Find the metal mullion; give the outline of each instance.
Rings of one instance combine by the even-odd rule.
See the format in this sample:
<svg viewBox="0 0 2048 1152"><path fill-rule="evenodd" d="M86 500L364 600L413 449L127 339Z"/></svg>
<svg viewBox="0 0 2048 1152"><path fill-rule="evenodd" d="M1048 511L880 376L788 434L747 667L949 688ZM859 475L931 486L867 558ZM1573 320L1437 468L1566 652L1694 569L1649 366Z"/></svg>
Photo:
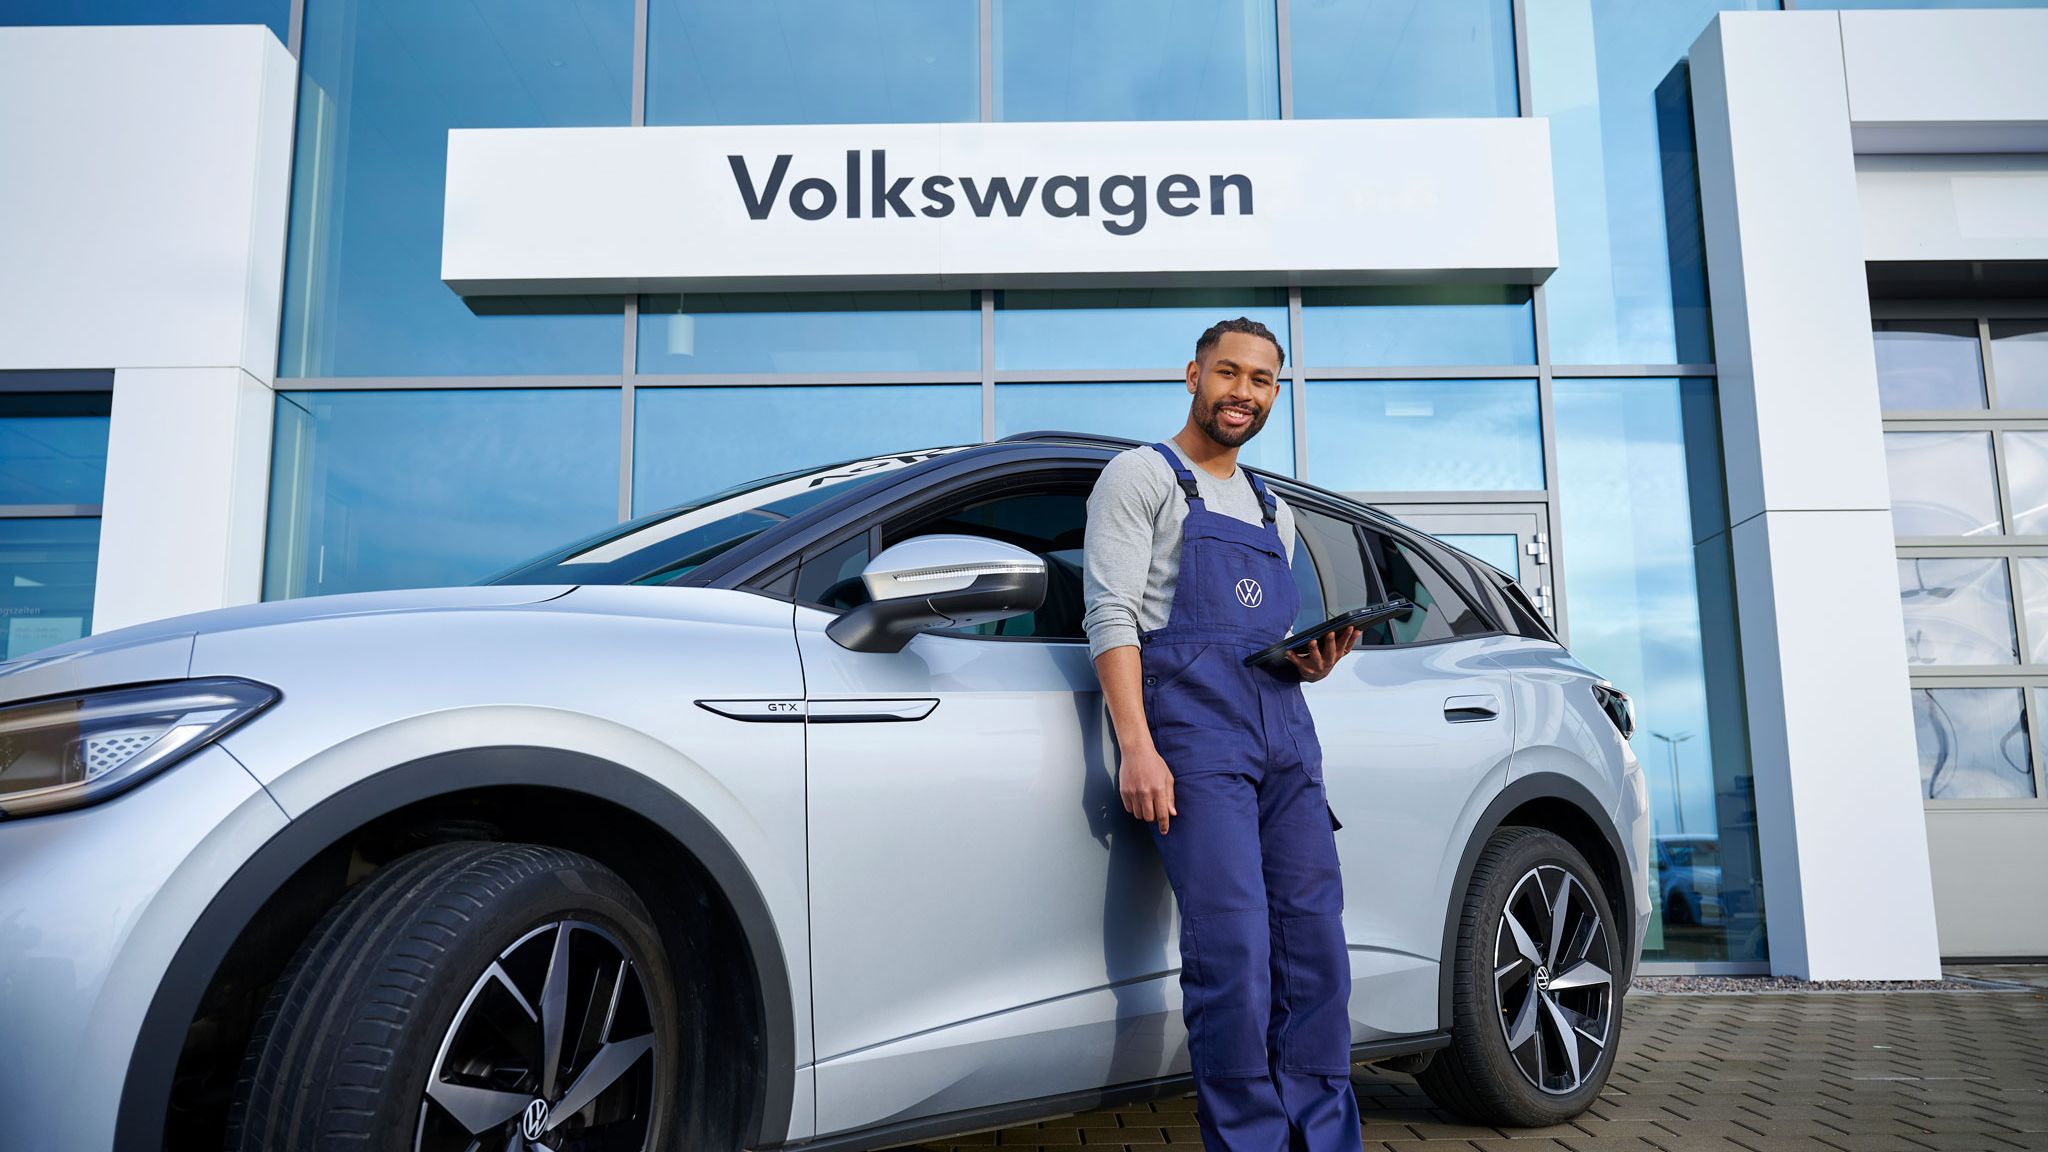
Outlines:
<svg viewBox="0 0 2048 1152"><path fill-rule="evenodd" d="M1978 316L1977 323L1980 357L1980 371L1985 394L1986 408L1994 412L2000 409L1997 394L1988 319Z"/></svg>
<svg viewBox="0 0 2048 1152"><path fill-rule="evenodd" d="M637 386L643 388L721 387L880 386L911 384L947 384L975 386L981 383L979 373L966 372L921 371L917 372L801 373L767 373L639 374L635 376Z"/></svg>
<svg viewBox="0 0 2048 1152"><path fill-rule="evenodd" d="M2010 538L2016 535L2005 465L2005 453L2003 445L2004 429L1992 429L1987 431L1991 441L1996 495L2000 506L1999 511L2000 523L2004 537Z"/></svg>
<svg viewBox="0 0 2048 1152"><path fill-rule="evenodd" d="M993 113L994 21L994 0L979 0L979 32L978 41L979 63L979 118L981 122L992 122L995 118Z"/></svg>
<svg viewBox="0 0 2048 1152"><path fill-rule="evenodd" d="M101 504L0 504L0 519L83 518L97 518L103 515Z"/></svg>
<svg viewBox="0 0 2048 1152"><path fill-rule="evenodd" d="M636 127L645 125L646 85L649 15L648 0L635 0L630 91L630 125Z"/></svg>
<svg viewBox="0 0 2048 1152"><path fill-rule="evenodd" d="M275 386L278 391L434 390L585 388L618 388L621 379L616 373L610 375L397 377L313 377L278 380Z"/></svg>
<svg viewBox="0 0 2048 1152"><path fill-rule="evenodd" d="M1293 452L1295 476L1304 480L1308 479L1306 387L1302 353L1304 324L1301 291L1300 286L1290 286L1288 290L1288 344L1293 358L1289 384L1292 401Z"/></svg>
<svg viewBox="0 0 2048 1152"><path fill-rule="evenodd" d="M1276 29L1277 67L1279 87L1279 113L1282 120L1293 119L1292 71L1289 0L1276 0Z"/></svg>
<svg viewBox="0 0 2048 1152"><path fill-rule="evenodd" d="M1407 380L1482 379L1534 379L1538 373L1537 365L1463 365L1457 366L1341 367L1301 367L1305 380Z"/></svg>
<svg viewBox="0 0 2048 1152"><path fill-rule="evenodd" d="M1624 365L1578 365L1552 366L1551 374L1558 378L1648 378L1671 377L1710 377L1719 375L1715 364L1628 364ZM1549 364L1546 336L1544 341L1545 349L1541 356L1542 363Z"/></svg>
<svg viewBox="0 0 2048 1152"><path fill-rule="evenodd" d="M0 370L0 394L20 392L36 393L71 392L110 393L114 386L114 373L110 370L68 370L30 370L14 371Z"/></svg>
<svg viewBox="0 0 2048 1152"><path fill-rule="evenodd" d="M1528 49L1527 0L1513 0L1511 17L1519 117L1532 116L1533 86Z"/></svg>
<svg viewBox="0 0 2048 1152"><path fill-rule="evenodd" d="M996 437L996 378L994 366L995 323L994 306L995 289L982 289L979 294L982 434L983 441L993 441Z"/></svg>
<svg viewBox="0 0 2048 1152"><path fill-rule="evenodd" d="M1902 299L1874 300L1870 305L1873 320L1972 320L1982 318L1991 320L2038 319L2048 312L2048 297L2034 298L2004 298L1992 300Z"/></svg>
<svg viewBox="0 0 2048 1152"><path fill-rule="evenodd" d="M1443 490L1360 491L1342 491L1346 497L1375 507L1401 505L1429 505L1444 506L1467 505L1544 505L1546 493L1540 490L1510 490L1488 491Z"/></svg>
<svg viewBox="0 0 2048 1152"><path fill-rule="evenodd" d="M1081 370L1039 369L1011 369L992 373L996 384L1023 383L1152 383L1184 384L1184 377L1179 377L1170 371L1141 369L1132 370L1112 369Z"/></svg>
<svg viewBox="0 0 2048 1152"><path fill-rule="evenodd" d="M637 361L638 296L629 294L625 299L623 308L624 322L620 401L620 431L618 513L621 522L631 517L636 415L635 392Z"/></svg>
<svg viewBox="0 0 2048 1152"><path fill-rule="evenodd" d="M1937 431L2006 429L2020 431L2048 430L2048 409L2021 409L1994 413L1984 410L1906 410L1887 413L1884 418L1885 431Z"/></svg>
<svg viewBox="0 0 2048 1152"><path fill-rule="evenodd" d="M1547 552L1547 565L1550 575L1551 627L1561 642L1570 643L1566 586L1564 576L1561 494L1559 484L1554 390L1555 378L1548 335L1546 286L1540 284L1532 287L1532 318L1537 356L1539 412L1539 432L1544 471L1545 540L1541 543Z"/></svg>
<svg viewBox="0 0 2048 1152"><path fill-rule="evenodd" d="M302 47L305 0L292 0L288 18L286 44L288 52L296 61L300 56Z"/></svg>

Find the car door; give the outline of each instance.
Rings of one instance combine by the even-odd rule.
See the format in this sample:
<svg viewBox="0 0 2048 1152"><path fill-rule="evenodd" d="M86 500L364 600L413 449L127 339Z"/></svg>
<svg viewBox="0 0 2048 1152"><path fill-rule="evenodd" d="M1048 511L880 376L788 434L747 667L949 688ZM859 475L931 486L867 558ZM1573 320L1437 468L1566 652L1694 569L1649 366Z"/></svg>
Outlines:
<svg viewBox="0 0 2048 1152"><path fill-rule="evenodd" d="M922 510L811 552L799 571L795 623L806 683L813 960L820 1134L1159 1075L1178 1040L1178 998L1166 996L1173 900L1145 830L1123 812L1105 752L1110 749L1098 685L1081 628L1081 536L1092 472L1022 479L932 498ZM858 573L878 547L932 532L987 534L1034 551L1048 562L1048 596L1039 611L962 632L922 633L896 654L849 652L824 633L837 612L866 598Z"/></svg>
<svg viewBox="0 0 2048 1152"><path fill-rule="evenodd" d="M1489 652L1510 641L1414 539L1313 507L1297 507L1297 521L1308 558L1317 568L1330 614L1393 595L1414 601L1417 612L1372 626L1329 676L1304 688L1324 752L1326 791L1342 827L1336 833L1346 890L1345 925L1353 960L1354 1041L1437 1030L1437 977L1448 894L1464 844L1461 831L1504 784L1513 744L1509 675L1489 659Z"/></svg>

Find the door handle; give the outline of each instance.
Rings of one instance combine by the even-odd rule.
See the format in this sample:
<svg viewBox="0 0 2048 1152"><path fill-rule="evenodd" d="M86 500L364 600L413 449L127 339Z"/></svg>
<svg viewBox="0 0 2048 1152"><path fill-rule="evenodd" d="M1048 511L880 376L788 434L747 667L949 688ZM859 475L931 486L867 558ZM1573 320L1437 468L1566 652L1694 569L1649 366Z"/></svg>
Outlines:
<svg viewBox="0 0 2048 1152"><path fill-rule="evenodd" d="M808 701L808 718L810 723L857 723L918 721L929 715L939 702L936 698L893 698L889 699L855 699L815 700Z"/></svg>
<svg viewBox="0 0 2048 1152"><path fill-rule="evenodd" d="M1498 697L1488 694L1448 697L1444 702L1443 713L1446 720L1453 723L1465 723L1494 720L1499 716Z"/></svg>

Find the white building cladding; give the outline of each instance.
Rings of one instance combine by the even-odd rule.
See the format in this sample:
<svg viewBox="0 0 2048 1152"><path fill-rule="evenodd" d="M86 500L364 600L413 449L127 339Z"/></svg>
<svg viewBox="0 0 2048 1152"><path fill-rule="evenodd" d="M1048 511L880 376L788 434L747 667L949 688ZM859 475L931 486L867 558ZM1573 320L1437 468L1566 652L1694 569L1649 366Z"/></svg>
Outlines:
<svg viewBox="0 0 2048 1152"><path fill-rule="evenodd" d="M1288 388L1251 461L1369 499L1516 572L1581 656L1638 696L1659 841L1653 962L1841 977L1930 976L1938 955L2048 954L2048 898L2036 685L2048 685L2047 528L2034 526L2048 481L2044 258L2043 12L1750 12L1760 0L1144 0L1113 6L1033 0L722 3L705 0L600 0L455 12L386 0L245 0L255 27L0 29L0 554L10 650L159 616L259 598L473 580L553 544L737 480L813 461L1060 426L1153 438L1179 422L1178 371L1196 331L1224 315L1262 318L1288 346ZM29 0L0 23L43 23Z"/></svg>

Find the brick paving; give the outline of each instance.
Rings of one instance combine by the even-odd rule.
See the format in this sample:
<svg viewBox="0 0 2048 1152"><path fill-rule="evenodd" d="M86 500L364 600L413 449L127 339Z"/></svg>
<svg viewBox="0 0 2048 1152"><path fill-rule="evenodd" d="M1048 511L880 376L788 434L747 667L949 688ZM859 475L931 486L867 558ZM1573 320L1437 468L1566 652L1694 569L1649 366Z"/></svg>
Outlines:
<svg viewBox="0 0 2048 1152"><path fill-rule="evenodd" d="M1410 1077L1360 1066L1353 1075L1363 1117L1363 1152L2004 1152L2048 1149L2048 991L1699 995L1632 993L1625 1003L1625 1023L1615 1070L1597 1103L1572 1124L1537 1131L1466 1126L1432 1107ZM1192 1094L1185 1096L917 1145L926 1152L995 1152L990 1146L1071 1151L1107 1145L1133 1152L1184 1152L1200 1143Z"/></svg>

